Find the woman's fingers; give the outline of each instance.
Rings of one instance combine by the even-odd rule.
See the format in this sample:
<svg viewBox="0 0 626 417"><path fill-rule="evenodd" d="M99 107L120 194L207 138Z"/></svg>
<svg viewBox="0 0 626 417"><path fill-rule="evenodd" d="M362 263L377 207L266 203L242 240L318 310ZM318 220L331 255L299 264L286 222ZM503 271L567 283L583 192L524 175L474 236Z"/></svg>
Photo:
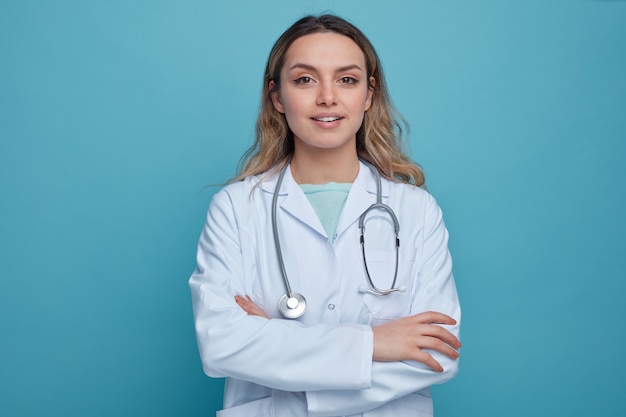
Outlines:
<svg viewBox="0 0 626 417"><path fill-rule="evenodd" d="M461 347L461 343L453 334L440 325L455 325L457 320L447 315L441 313L429 311L429 312L420 313L406 318L408 320L414 322L416 326L419 326L419 332L424 335L433 337L438 339L457 349Z"/></svg>
<svg viewBox="0 0 626 417"><path fill-rule="evenodd" d="M443 372L443 368L431 355L426 352L422 351L424 350L419 350L419 354L417 358L415 360L424 364L432 369L433 371L438 372Z"/></svg>
<svg viewBox="0 0 626 417"><path fill-rule="evenodd" d="M447 356L452 359L458 359L459 355L458 351L449 344L445 342L440 339L431 337L422 337L420 341L415 345L422 349L428 349L436 351Z"/></svg>
<svg viewBox="0 0 626 417"><path fill-rule="evenodd" d="M270 318L258 305L257 306L247 294L244 298L236 294L235 299L236 303L249 315L252 315L262 317L269 319Z"/></svg>
<svg viewBox="0 0 626 417"><path fill-rule="evenodd" d="M427 350L438 352L454 360L460 356L456 349L460 348L461 344L457 337L441 325L453 325L457 323L452 317L436 312L426 312L415 315L398 319L373 328L374 338L374 354L373 359L379 361L391 361L412 360L419 361L437 372L442 372L443 368Z"/></svg>
<svg viewBox="0 0 626 417"><path fill-rule="evenodd" d="M450 346L456 349L460 349L461 344L457 337L456 337L450 332L446 329L438 325L428 324L419 325L419 333L425 336L431 337L441 341Z"/></svg>
<svg viewBox="0 0 626 417"><path fill-rule="evenodd" d="M432 324L455 325L457 320L449 316L442 313L432 311L428 311L411 316L407 317L407 319L412 319L419 323L426 324Z"/></svg>

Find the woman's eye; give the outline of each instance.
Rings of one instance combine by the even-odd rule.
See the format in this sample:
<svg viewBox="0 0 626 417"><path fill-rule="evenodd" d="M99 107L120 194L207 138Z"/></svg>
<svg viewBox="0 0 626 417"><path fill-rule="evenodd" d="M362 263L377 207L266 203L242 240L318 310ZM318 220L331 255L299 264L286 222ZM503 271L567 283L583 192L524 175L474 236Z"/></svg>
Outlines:
<svg viewBox="0 0 626 417"><path fill-rule="evenodd" d="M354 84L358 83L358 80L352 77L346 77L348 76L340 78L340 82L346 84Z"/></svg>
<svg viewBox="0 0 626 417"><path fill-rule="evenodd" d="M312 81L310 77L300 77L293 81L297 84L307 84L311 82Z"/></svg>

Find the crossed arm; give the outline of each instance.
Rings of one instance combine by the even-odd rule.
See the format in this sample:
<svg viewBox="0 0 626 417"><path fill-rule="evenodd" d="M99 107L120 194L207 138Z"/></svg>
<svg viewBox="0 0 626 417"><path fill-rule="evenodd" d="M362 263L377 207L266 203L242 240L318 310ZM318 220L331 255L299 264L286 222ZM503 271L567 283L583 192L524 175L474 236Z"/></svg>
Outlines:
<svg viewBox="0 0 626 417"><path fill-rule="evenodd" d="M456 321L451 317L441 313L429 311L398 319L376 326L372 327L374 338L372 361L389 362L394 361L413 360L424 364L437 372L443 372L443 368L425 349L433 350L441 353L452 359L457 359L459 355L458 350L462 345L455 336L439 325L455 325ZM236 303L249 315L271 319L248 295L244 297L237 295L235 299Z"/></svg>

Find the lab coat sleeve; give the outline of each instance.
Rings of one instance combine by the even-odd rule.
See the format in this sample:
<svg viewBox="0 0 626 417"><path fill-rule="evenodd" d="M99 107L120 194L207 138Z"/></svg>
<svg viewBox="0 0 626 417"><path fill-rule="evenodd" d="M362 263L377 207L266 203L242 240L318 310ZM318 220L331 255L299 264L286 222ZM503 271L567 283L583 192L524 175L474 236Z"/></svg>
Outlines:
<svg viewBox="0 0 626 417"><path fill-rule="evenodd" d="M370 386L373 339L370 327L361 325L315 325L306 327L299 322L279 319L267 319L248 315L234 302L234 295L246 293L246 279L250 279L248 271L255 268L253 254L243 255L245 245L250 245L252 240L239 226L232 195L222 190L213 198L199 242L196 269L189 281L191 291L196 333L199 351L205 373L213 377L232 377L276 389L288 391L301 391L325 389L362 389Z"/></svg>
<svg viewBox="0 0 626 417"><path fill-rule="evenodd" d="M370 389L354 390L332 390L310 391L306 393L309 412L311 416L346 415L360 413L382 406L388 402L423 389L432 385L446 382L458 373L458 361L437 352L429 351L445 370L441 373L435 372L423 364L415 361L393 362L373 362ZM448 233L445 227L440 209L432 197L428 194L424 220L424 230L422 246L422 263L416 278L418 283L411 308L411 314L429 311L437 311L454 317L458 323L454 326L444 326L458 338L461 315L459 302L452 272L452 262L448 248Z"/></svg>

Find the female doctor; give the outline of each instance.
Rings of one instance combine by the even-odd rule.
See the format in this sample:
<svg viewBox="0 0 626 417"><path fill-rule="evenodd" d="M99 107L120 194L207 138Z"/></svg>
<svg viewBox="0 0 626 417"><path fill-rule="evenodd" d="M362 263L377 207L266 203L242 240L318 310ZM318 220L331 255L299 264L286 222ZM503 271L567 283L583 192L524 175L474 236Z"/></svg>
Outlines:
<svg viewBox="0 0 626 417"><path fill-rule="evenodd" d="M447 243L448 237L440 209L432 197L419 187L424 182L421 170L402 151L399 117L389 99L379 59L367 38L353 25L334 15L308 16L292 25L277 41L270 54L265 71L256 142L246 154L240 175L213 197L199 242L196 269L190 280L198 345L205 373L212 377L226 377L224 408L217 416L432 416L429 386L447 381L457 373L460 310Z"/></svg>

